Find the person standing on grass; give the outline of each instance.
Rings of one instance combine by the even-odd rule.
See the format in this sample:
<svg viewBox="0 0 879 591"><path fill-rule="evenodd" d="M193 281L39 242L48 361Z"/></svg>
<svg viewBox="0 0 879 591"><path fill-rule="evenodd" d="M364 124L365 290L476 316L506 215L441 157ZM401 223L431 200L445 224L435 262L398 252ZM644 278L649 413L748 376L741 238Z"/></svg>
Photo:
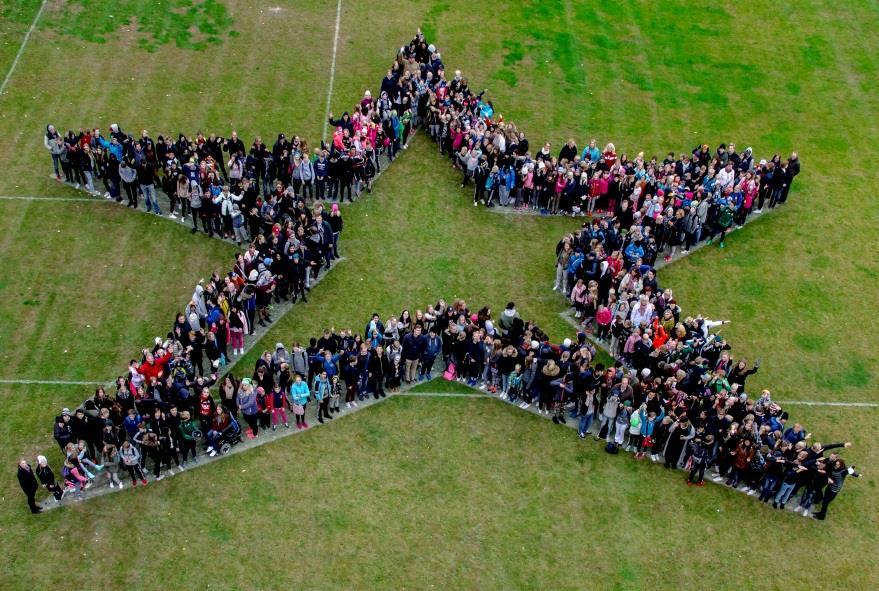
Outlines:
<svg viewBox="0 0 879 591"><path fill-rule="evenodd" d="M827 477L827 485L825 489L820 511L814 515L815 519L822 520L826 519L827 511L829 506L842 490L845 480L849 475L857 479L862 475L854 470L854 466L848 467L842 459L837 457L836 459L831 458L831 462Z"/></svg>
<svg viewBox="0 0 879 591"><path fill-rule="evenodd" d="M42 512L42 508L36 503L36 494L39 489L39 483L35 474L29 463L23 457L18 464L18 479L20 487L27 497L28 506L32 514L37 514Z"/></svg>

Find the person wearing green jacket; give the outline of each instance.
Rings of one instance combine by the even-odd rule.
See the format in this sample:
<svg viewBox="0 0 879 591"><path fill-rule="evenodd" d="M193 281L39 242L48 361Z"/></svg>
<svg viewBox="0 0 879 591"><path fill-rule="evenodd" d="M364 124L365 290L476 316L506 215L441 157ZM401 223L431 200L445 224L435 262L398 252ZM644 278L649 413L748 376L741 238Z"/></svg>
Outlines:
<svg viewBox="0 0 879 591"><path fill-rule="evenodd" d="M194 462L198 463L196 447L196 436L199 430L198 426L191 418L189 411L181 411L180 416L179 432L180 436L180 444L182 455L182 462L181 466L185 466L190 453Z"/></svg>
<svg viewBox="0 0 879 591"><path fill-rule="evenodd" d="M296 421L296 425L297 429L305 429L309 427L305 419L305 409L310 397L310 392L307 383L302 380L302 376L297 374L291 386L289 401Z"/></svg>
<svg viewBox="0 0 879 591"><path fill-rule="evenodd" d="M720 231L719 244L719 248L724 248L724 239L726 234L733 223L735 211L727 200L722 200L719 207L717 222L718 227Z"/></svg>

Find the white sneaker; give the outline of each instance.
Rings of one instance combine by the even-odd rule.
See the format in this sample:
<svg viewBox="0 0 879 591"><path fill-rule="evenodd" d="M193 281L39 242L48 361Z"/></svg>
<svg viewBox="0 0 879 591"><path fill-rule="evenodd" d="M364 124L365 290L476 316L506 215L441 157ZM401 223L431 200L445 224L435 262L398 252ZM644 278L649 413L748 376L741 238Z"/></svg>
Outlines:
<svg viewBox="0 0 879 591"><path fill-rule="evenodd" d="M217 454L218 453L214 450L211 450L208 455L211 457L215 457Z"/></svg>
<svg viewBox="0 0 879 591"><path fill-rule="evenodd" d="M755 213L759 214L762 213L762 209L759 209L755 210Z"/></svg>
<svg viewBox="0 0 879 591"><path fill-rule="evenodd" d="M689 252L689 250L683 250L682 253L682 255L687 255Z"/></svg>
<svg viewBox="0 0 879 591"><path fill-rule="evenodd" d="M346 402L346 408L350 409L351 408L351 404L350 402Z"/></svg>
<svg viewBox="0 0 879 591"><path fill-rule="evenodd" d="M357 401L352 401L352 405L355 407L358 407Z"/></svg>
<svg viewBox="0 0 879 591"><path fill-rule="evenodd" d="M156 481L160 481L160 480L164 479L165 475L160 473L160 474L156 479Z"/></svg>
<svg viewBox="0 0 879 591"><path fill-rule="evenodd" d="M184 471L184 467L181 465L179 466L178 467L178 473L182 473Z"/></svg>
<svg viewBox="0 0 879 591"><path fill-rule="evenodd" d="M171 219L175 219L177 218L176 214L172 213L169 213L168 217Z"/></svg>
<svg viewBox="0 0 879 591"><path fill-rule="evenodd" d="M79 189L80 188L80 184L78 183L75 184L75 189Z"/></svg>
<svg viewBox="0 0 879 591"><path fill-rule="evenodd" d="M110 488L113 489L115 488L115 486L113 482L110 482L109 485Z"/></svg>
<svg viewBox="0 0 879 591"><path fill-rule="evenodd" d="M111 198L111 196L109 192L105 192L104 196L109 199Z"/></svg>
<svg viewBox="0 0 879 591"><path fill-rule="evenodd" d="M118 486L118 487L120 490L124 488L124 483L120 481L119 485Z"/></svg>

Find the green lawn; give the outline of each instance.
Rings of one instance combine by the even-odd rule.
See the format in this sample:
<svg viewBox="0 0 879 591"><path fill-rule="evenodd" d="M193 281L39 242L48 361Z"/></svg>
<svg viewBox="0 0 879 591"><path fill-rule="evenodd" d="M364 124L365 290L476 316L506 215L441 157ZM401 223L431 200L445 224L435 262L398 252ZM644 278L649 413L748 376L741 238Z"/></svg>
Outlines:
<svg viewBox="0 0 879 591"><path fill-rule="evenodd" d="M752 499L715 486L687 490L680 475L603 453L600 447L492 400L400 398L313 432L284 440L142 490L113 495L31 519L14 478L3 479L0 550L7 559L0 587L157 585L161 587L264 588L290 584L310 588L676 588L695 585L752 588L876 588L877 508L876 409L790 407L823 440L853 440L847 459L865 470L865 479L850 481L825 524L767 510ZM344 3L332 109L340 113L368 86L374 91L392 53L420 23L441 49L448 68L462 67L474 86L487 86L497 109L527 131L533 146L549 138L556 150L566 139L614 141L619 152L657 154L732 140L762 156L799 150L804 167L785 209L732 234L724 251L706 248L660 273L687 311L733 320L723 331L740 355L764 360L750 387L770 387L778 399L875 401L879 360L869 337L879 325L873 309L879 300L877 222L871 189L877 182L877 8L869 2L849 2L843 10L825 3L693 5L682 1L602 3L571 1L505 3L475 20L473 3L420 1L379 8L373 3ZM65 128L117 122L135 131L239 131L245 141L283 129L316 140L322 127L336 3L224 0L196 19L218 41L193 50L171 11L194 4L188 0L151 3L76 1L49 5L0 104L0 195L75 196L48 178L50 164L39 139L46 122ZM227 266L232 247L110 203L0 201L0 378L102 380L114 377L140 345L163 332L198 278ZM553 246L572 221L502 216L472 207L423 134L379 181L372 196L345 210L344 261L245 358L241 371L276 341L302 340L331 324L359 329L374 310L386 316L445 296L500 309L509 298L557 339L569 335L562 298L551 291ZM87 387L3 385L0 389L0 457L10 476L17 457L53 449L49 423L59 407L81 401ZM0 6L0 67L4 75L40 2L17 0ZM146 29L113 28L112 13L136 14Z"/></svg>

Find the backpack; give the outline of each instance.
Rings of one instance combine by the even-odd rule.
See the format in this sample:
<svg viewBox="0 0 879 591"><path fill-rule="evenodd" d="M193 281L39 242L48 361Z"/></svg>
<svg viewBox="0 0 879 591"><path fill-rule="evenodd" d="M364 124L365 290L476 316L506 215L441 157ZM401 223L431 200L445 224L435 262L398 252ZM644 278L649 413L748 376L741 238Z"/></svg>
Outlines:
<svg viewBox="0 0 879 591"><path fill-rule="evenodd" d="M610 454L618 454L618 447L616 443L614 442L608 442L605 447L605 451Z"/></svg>
<svg viewBox="0 0 879 591"><path fill-rule="evenodd" d="M456 378L456 367L454 363L450 363L447 368L443 373L443 378L448 381L454 381Z"/></svg>

